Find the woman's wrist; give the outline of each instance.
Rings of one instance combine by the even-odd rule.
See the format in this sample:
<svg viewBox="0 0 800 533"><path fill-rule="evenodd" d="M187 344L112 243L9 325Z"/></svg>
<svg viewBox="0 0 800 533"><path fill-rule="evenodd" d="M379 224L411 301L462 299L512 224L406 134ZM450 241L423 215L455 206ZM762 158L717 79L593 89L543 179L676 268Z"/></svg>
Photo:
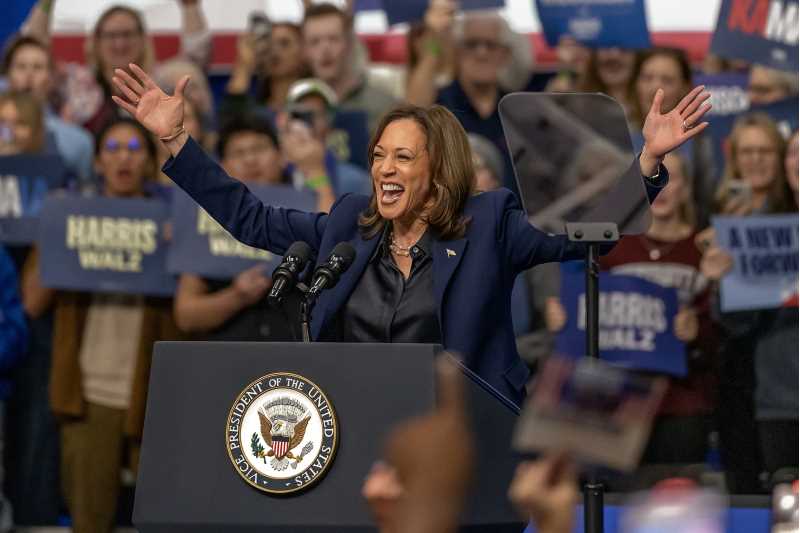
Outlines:
<svg viewBox="0 0 800 533"><path fill-rule="evenodd" d="M661 164L663 160L663 156L659 157L651 155L648 151L646 144L640 155L639 160L641 172L642 175L648 177L653 177L658 175Z"/></svg>
<svg viewBox="0 0 800 533"><path fill-rule="evenodd" d="M170 135L160 138L173 157L176 157L183 147L188 142L189 136L182 124L172 132Z"/></svg>

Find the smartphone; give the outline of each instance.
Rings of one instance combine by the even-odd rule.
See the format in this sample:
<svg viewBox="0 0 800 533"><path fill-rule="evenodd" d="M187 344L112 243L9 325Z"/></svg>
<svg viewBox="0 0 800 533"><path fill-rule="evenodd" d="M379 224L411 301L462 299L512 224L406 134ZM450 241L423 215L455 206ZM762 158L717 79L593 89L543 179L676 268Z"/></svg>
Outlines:
<svg viewBox="0 0 800 533"><path fill-rule="evenodd" d="M749 201L752 195L752 188L750 184L746 182L740 180L736 180L731 182L729 186L729 192L730 198L735 198L740 201L744 202Z"/></svg>
<svg viewBox="0 0 800 533"><path fill-rule="evenodd" d="M311 111L300 109L292 109L289 113L290 119L300 121L306 124L310 129L314 130L314 115L313 111Z"/></svg>
<svg viewBox="0 0 800 533"><path fill-rule="evenodd" d="M248 32L257 40L267 39L271 33L271 22L265 14L260 12L254 12L249 15Z"/></svg>

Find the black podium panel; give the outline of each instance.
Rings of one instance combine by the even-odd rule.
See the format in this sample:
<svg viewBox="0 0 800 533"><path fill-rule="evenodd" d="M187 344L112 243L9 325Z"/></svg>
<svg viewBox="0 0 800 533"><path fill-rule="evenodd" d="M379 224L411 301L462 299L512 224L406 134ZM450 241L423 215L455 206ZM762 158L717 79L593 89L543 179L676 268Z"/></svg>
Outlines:
<svg viewBox="0 0 800 533"><path fill-rule="evenodd" d="M155 345L133 518L141 533L226 532L255 532L374 531L374 526L360 491L364 479L374 461L381 456L386 435L396 423L429 410L435 403L434 357L440 348L432 345L403 344L162 342ZM339 441L335 459L322 481L306 491L283 496L268 495L242 481L228 457L225 439L228 412L246 385L271 372L292 372L313 381L324 391L336 411L339 427ZM470 378L467 393L478 443L475 489L463 518L468 530L522 531L504 497L514 464L509 448L515 413Z"/></svg>

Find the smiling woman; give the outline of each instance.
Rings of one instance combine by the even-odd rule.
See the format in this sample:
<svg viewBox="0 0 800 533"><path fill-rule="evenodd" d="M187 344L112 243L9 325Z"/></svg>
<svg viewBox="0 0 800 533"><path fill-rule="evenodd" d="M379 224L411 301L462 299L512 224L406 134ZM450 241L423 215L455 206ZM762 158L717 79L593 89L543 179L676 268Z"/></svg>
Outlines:
<svg viewBox="0 0 800 533"><path fill-rule="evenodd" d="M162 140L173 156L162 169L235 237L246 244L282 255L294 241L305 241L322 261L340 241L350 242L357 256L334 289L321 294L311 319L311 335L316 340L359 342L397 342L436 343L461 354L465 363L510 402L521 404L529 371L516 352L509 301L512 285L518 273L539 263L583 258L584 248L568 241L566 237L549 235L532 226L514 194L504 189L473 195L474 168L466 134L452 113L440 106L425 108L409 106L387 112L369 146L373 188L372 195L343 195L327 214L298 212L268 205L255 198L242 183L230 177L188 136L183 124L183 93L189 78L180 80L172 97L164 93L139 66L129 65L136 79L124 70L116 69L114 81L122 96L113 99ZM660 112L665 93L657 91L644 127L645 146L638 161L651 202L668 180L661 163L663 156L708 126L700 120L711 106L703 103L710 95L698 86L669 113Z"/></svg>

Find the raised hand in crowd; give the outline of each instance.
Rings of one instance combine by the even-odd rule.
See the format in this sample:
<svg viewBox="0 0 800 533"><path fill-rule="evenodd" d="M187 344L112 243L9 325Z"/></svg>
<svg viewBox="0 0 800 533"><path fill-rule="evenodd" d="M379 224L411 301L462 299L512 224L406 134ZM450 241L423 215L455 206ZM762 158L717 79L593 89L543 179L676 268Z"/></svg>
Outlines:
<svg viewBox="0 0 800 533"><path fill-rule="evenodd" d="M554 333L559 332L565 325L567 321L567 315L565 310L559 299L555 297L548 297L545 302L545 311L544 315L546 328L549 332Z"/></svg>
<svg viewBox="0 0 800 533"><path fill-rule="evenodd" d="M694 341L697 337L699 332L699 323L696 311L690 307L682 307L675 316L673 332L677 339L686 343Z"/></svg>
<svg viewBox="0 0 800 533"><path fill-rule="evenodd" d="M233 282L233 288L241 298L243 305L252 305L258 302L264 297L271 286L271 282L270 278L264 275L264 270L262 265L255 265L237 275Z"/></svg>
<svg viewBox="0 0 800 533"><path fill-rule="evenodd" d="M116 69L112 80L123 96L112 96L114 101L133 116L148 130L162 140L173 155L177 154L189 138L183 128L184 112L184 91L189 81L189 76L182 77L176 86L174 95L169 95L159 88L148 74L136 64L130 64L129 67L138 80L122 69Z"/></svg>
<svg viewBox="0 0 800 533"><path fill-rule="evenodd" d="M713 245L704 252L701 260L700 267L701 273L708 279L712 281L719 281L733 268L733 257L721 247L717 245Z"/></svg>
<svg viewBox="0 0 800 533"><path fill-rule="evenodd" d="M578 501L577 475L575 466L564 454L547 456L539 460L524 462L519 465L508 491L509 498L521 514L533 521L539 533L571 533L573 524L575 507Z"/></svg>
<svg viewBox="0 0 800 533"><path fill-rule="evenodd" d="M474 443L468 427L464 404L463 377L455 365L442 356L436 362L438 404L432 413L407 422L393 431L387 443L387 461L395 470L378 467L370 473L362 491L368 499L374 514L385 519L380 525L382 533L445 533L456 530L473 465ZM395 471L399 486L394 486ZM395 502L385 496L396 496ZM382 497L376 495L378 488Z"/></svg>
<svg viewBox="0 0 800 533"><path fill-rule="evenodd" d="M226 89L229 94L241 94L246 93L249 89L252 75L254 74L258 62L257 45L257 39L251 32L241 34L237 40L237 52L236 57ZM263 38L260 42L267 41Z"/></svg>
<svg viewBox="0 0 800 533"><path fill-rule="evenodd" d="M666 113L661 112L664 95L663 89L657 89L651 107L645 119L642 132L645 141L640 158L641 171L644 176L654 176L657 172L658 166L666 154L675 149L691 138L699 134L708 126L708 122L699 122L711 108L711 104L707 102L711 95L702 85L696 87L683 98L674 109Z"/></svg>

